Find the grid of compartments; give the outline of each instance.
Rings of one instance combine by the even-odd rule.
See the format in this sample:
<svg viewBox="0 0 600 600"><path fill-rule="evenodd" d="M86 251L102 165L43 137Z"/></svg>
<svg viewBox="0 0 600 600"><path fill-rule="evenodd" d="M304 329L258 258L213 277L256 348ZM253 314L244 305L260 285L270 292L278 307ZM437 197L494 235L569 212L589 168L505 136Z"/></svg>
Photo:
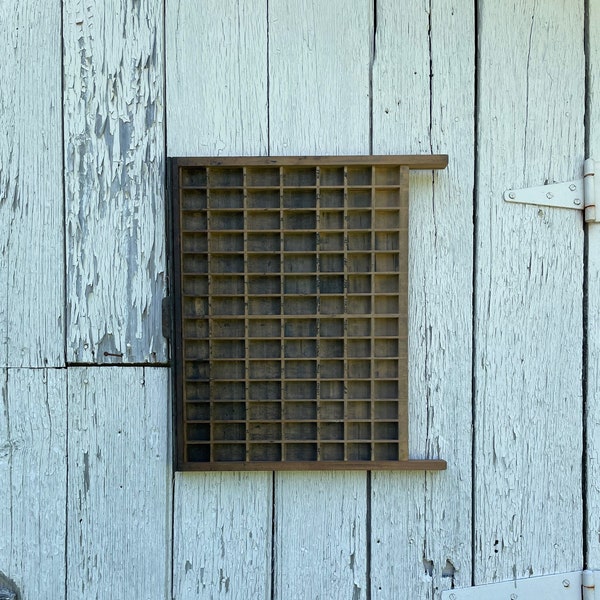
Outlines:
<svg viewBox="0 0 600 600"><path fill-rule="evenodd" d="M408 166L384 164L247 166L222 164L218 166L189 166L178 168L177 201L181 345L180 393L178 428L180 462L202 468L260 464L277 470L281 465L300 464L307 468L335 468L336 464L376 463L407 460L408 339L407 308L408 272Z"/></svg>

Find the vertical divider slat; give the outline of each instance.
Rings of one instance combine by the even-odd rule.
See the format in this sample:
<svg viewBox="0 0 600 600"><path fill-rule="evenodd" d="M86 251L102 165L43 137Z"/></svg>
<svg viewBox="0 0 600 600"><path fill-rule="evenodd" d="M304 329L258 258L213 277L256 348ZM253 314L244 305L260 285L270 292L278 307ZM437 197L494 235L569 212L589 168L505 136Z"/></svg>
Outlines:
<svg viewBox="0 0 600 600"><path fill-rule="evenodd" d="M409 452L408 437L408 399L409 395L408 382L409 364L408 343L407 339L405 355L398 373L398 400L403 399L398 404L398 442L399 459L407 461ZM409 260L408 246L410 237L408 219L405 237L405 243L404 252L400 251L398 269L399 273L405 273L403 285L399 287L403 295L402 305L408 306L409 294L408 280ZM410 172L408 166L400 166L400 180L399 197L400 205L408 211L409 203L409 176ZM404 334L408 339L408 318L409 310L404 311L406 324ZM398 327L398 341L400 338L400 317L397 315Z"/></svg>
<svg viewBox="0 0 600 600"><path fill-rule="evenodd" d="M249 421L250 407L250 369L249 358L250 352L249 317L249 286L248 263L248 223L247 180L247 168L243 166L243 256L244 272L243 270L244 286L244 389L245 411L244 417L245 435L245 454L247 462L253 459L250 444L250 425Z"/></svg>
<svg viewBox="0 0 600 600"><path fill-rule="evenodd" d="M284 274L285 268L285 241L284 218L283 210L284 206L284 196L283 192L284 178L284 167L279 167L279 221L280 243L280 349L280 384L281 406L281 461L287 460L286 428L287 422L286 413L285 364L285 278Z"/></svg>
<svg viewBox="0 0 600 600"><path fill-rule="evenodd" d="M322 414L321 405L321 370L320 359L321 325L320 313L321 315L321 266L320 243L321 219L320 184L321 184L320 169L317 165L316 169L315 194L315 221L316 225L315 238L316 268L316 340L315 344L316 374L316 425L317 461L322 460L321 429Z"/></svg>
<svg viewBox="0 0 600 600"><path fill-rule="evenodd" d="M344 257L343 261L344 277L344 290L347 290L343 297L343 347L344 369L343 398L343 420L344 442L344 460L349 460L348 445L348 386L349 372L348 349L348 296L347 292L348 288L348 254L349 242L348 219L348 168L344 165L343 183L344 187L343 192L343 220L344 234L343 245Z"/></svg>
<svg viewBox="0 0 600 600"><path fill-rule="evenodd" d="M369 334L370 362L370 379L369 383L370 395L369 411L370 423L370 459L374 460L375 456L374 433L374 425L373 421L374 415L375 379L375 360L374 362L375 348L374 330L375 320L375 298L376 270L375 251L376 247L375 216L375 171L376 167L373 164L371 171L370 206L371 232L370 279L370 323Z"/></svg>
<svg viewBox="0 0 600 600"><path fill-rule="evenodd" d="M208 356L209 366L208 375L209 383L213 370L213 350L214 328L212 309L212 291L213 283L211 274L212 270L211 257L212 259L211 212L211 170L207 166L206 171L206 225L207 247L207 308L208 330L208 339L209 345ZM214 428L215 414L213 394L211 389L209 397L211 422L209 429L209 443L210 461L215 460L214 436Z"/></svg>

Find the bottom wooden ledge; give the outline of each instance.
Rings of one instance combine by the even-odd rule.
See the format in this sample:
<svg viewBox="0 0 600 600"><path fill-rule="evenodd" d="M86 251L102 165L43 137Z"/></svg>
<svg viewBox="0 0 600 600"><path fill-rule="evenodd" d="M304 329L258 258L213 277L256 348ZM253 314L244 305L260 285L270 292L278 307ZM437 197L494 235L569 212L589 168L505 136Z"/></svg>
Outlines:
<svg viewBox="0 0 600 600"><path fill-rule="evenodd" d="M330 462L324 461L266 462L249 462L191 463L180 463L175 470L188 472L195 471L334 471L338 470L343 471L353 470L358 471L439 471L447 469L446 460L433 459L428 460L380 461L360 461Z"/></svg>

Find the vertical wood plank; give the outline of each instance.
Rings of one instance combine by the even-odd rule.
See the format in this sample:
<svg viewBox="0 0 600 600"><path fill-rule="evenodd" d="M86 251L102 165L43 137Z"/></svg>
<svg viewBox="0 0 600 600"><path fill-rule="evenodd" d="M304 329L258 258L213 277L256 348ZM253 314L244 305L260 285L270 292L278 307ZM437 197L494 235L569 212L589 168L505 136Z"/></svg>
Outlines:
<svg viewBox="0 0 600 600"><path fill-rule="evenodd" d="M219 0L204 0L200 12L197 1L189 0L174 0L167 3L167 49L168 151L169 156L209 156L266 155L268 132L267 101L267 0L240 1L224 3Z"/></svg>
<svg viewBox="0 0 600 600"><path fill-rule="evenodd" d="M88 4L80 0L64 0L64 136L66 198L68 322L67 349L69 362L99 363L164 362L167 358L165 341L161 333L161 302L165 292L164 189L163 69L163 2L115 0Z"/></svg>
<svg viewBox="0 0 600 600"><path fill-rule="evenodd" d="M271 505L272 475L264 473L178 473L175 482L175 494L173 578L174 599L189 600L200 598L253 598L267 600L271 597L271 548L272 514Z"/></svg>
<svg viewBox="0 0 600 600"><path fill-rule="evenodd" d="M66 371L51 369L11 369L2 371L2 402L0 408L0 533L0 571L13 580L19 589L22 598L49 598L64 599L65 564L67 447Z"/></svg>
<svg viewBox="0 0 600 600"><path fill-rule="evenodd" d="M269 87L270 155L321 154L368 154L370 150L370 70L373 25L372 2L365 0L354 3L351 11L342 0L324 2L303 0L296 2L274 2L269 4ZM362 473L277 473L275 492L275 597L283 599L304 598L355 599L367 597L367 514L366 475Z"/></svg>
<svg viewBox="0 0 600 600"><path fill-rule="evenodd" d="M324 154L369 154L370 148L370 87L369 82L373 24L372 1L358 0L349 11L347 4L338 0L323 2L315 0L303 0L296 2L275 2L269 5L269 107L270 139L269 153L273 155Z"/></svg>
<svg viewBox="0 0 600 600"><path fill-rule="evenodd" d="M373 152L449 153L449 168L438 173L412 173L410 184L410 458L442 458L448 461L448 470L442 473L374 473L372 483L371 598L437 598L440 590L471 585L471 518L472 274L474 143L474 10L472 2L426 3L400 4L391 0L378 0L377 31L373 78Z"/></svg>
<svg viewBox="0 0 600 600"><path fill-rule="evenodd" d="M0 252L4 266L0 272L0 287L3 291L0 313L0 364L11 366L64 366L64 252L61 135L61 14L59 4L28 0L16 3L3 3L0 24L0 37L3 41L4 55L0 65L0 165Z"/></svg>
<svg viewBox="0 0 600 600"><path fill-rule="evenodd" d="M201 12L194 0L177 0L167 3L166 22L168 155L172 156L207 155L266 155L268 122L267 104L267 4L265 0L223 3L217 0L204 1ZM174 597L183 600L205 596L213 598L271 598L272 475L268 473L177 473L175 479L173 582Z"/></svg>
<svg viewBox="0 0 600 600"><path fill-rule="evenodd" d="M581 214L574 211L507 204L502 201L503 190L568 180L580 176L584 149L584 89L583 2L521 0L510 4L481 0L479 18L479 62L476 304L475 543L475 584L577 569L582 565L582 473L582 319L583 231ZM499 40L506 41L499 52Z"/></svg>
<svg viewBox="0 0 600 600"><path fill-rule="evenodd" d="M586 301L587 315L586 339L587 345L587 374L586 381L587 389L586 414L587 436L586 443L587 480L586 499L587 503L586 544L587 549L586 566L592 569L600 569L600 559L600 224L588 224L587 287ZM587 155L600 162L600 0L590 0L587 15L588 61L588 87L587 107L588 142Z"/></svg>
<svg viewBox="0 0 600 600"><path fill-rule="evenodd" d="M170 410L167 404L169 371L161 368L128 368L106 369L77 367L69 369L68 384L69 417L68 476L67 594L69 598L170 598L171 534L171 461L169 423Z"/></svg>

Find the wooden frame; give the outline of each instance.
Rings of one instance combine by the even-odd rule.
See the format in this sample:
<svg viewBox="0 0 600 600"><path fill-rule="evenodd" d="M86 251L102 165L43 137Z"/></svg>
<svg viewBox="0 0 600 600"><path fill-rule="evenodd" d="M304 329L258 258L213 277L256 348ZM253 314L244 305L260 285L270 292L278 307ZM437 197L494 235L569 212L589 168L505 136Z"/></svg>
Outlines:
<svg viewBox="0 0 600 600"><path fill-rule="evenodd" d="M445 469L445 461L409 461L408 456L408 194L410 169L436 169L446 167L447 156L412 156L185 158L171 159L173 246L175 405L177 468L182 470Z"/></svg>

